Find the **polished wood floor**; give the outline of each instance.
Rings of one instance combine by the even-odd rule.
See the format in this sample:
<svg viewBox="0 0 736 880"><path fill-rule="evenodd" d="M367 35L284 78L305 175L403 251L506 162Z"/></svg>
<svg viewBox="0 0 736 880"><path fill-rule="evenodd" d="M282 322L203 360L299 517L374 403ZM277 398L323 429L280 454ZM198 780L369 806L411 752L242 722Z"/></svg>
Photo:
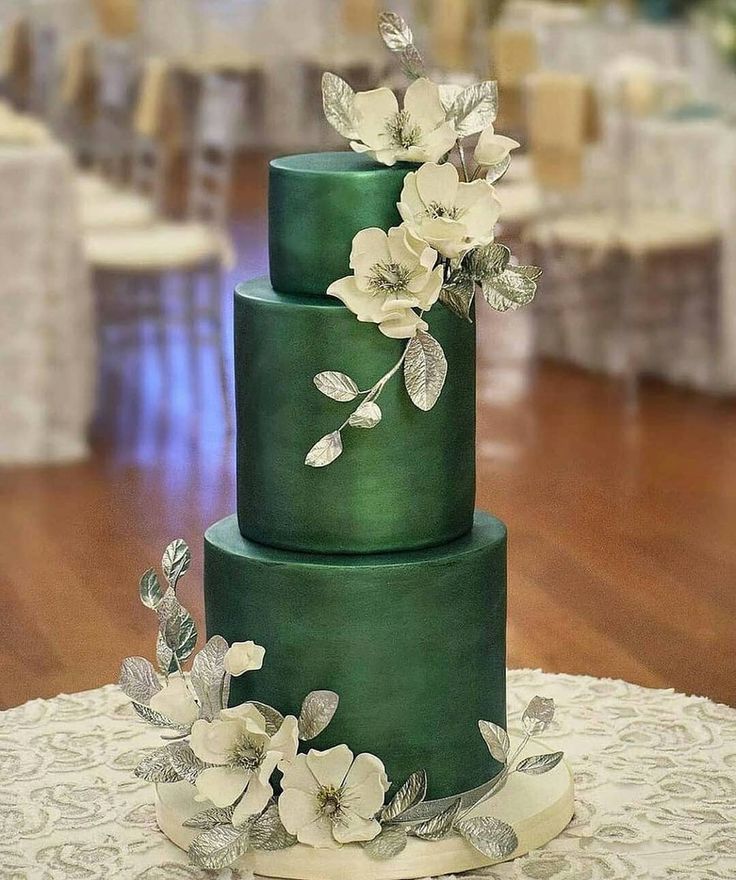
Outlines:
<svg viewBox="0 0 736 880"><path fill-rule="evenodd" d="M504 518L510 529L509 665L623 678L648 686L669 687L736 705L736 411L735 404L654 385L643 386L638 414L628 412L619 383L553 364L530 366L524 354L525 318L485 315L480 319L478 505ZM79 690L115 680L122 656L151 653L156 619L136 601L137 579L175 535L185 538L195 551L195 565L181 587L182 600L201 615L201 535L207 525L235 509L233 440L226 434L211 352L196 359L173 330L162 364L153 345L144 345L142 357L114 364L101 391L91 459L73 466L0 470L0 705L6 707L34 697ZM265 272L264 166L251 162L241 180L235 228L239 261L222 294L227 309L233 280Z"/></svg>

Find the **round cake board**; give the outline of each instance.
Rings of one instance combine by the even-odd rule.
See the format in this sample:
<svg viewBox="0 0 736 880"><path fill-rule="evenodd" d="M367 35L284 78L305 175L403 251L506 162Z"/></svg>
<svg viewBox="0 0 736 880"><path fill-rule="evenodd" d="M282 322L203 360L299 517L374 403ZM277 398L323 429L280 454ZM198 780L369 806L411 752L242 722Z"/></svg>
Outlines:
<svg viewBox="0 0 736 880"><path fill-rule="evenodd" d="M357 844L335 849L316 849L299 844L288 849L274 852L254 851L243 855L236 865L262 876L287 880L387 880L407 880L467 871L491 865L507 859L492 859L480 853L458 835L452 835L445 840L429 842L410 837L406 848L400 855L385 861L373 860ZM544 845L561 833L572 818L574 810L573 780L569 766L564 760L551 771L541 776L513 773L506 786L488 802L475 808L469 816L492 816L511 824L517 834L519 845L509 859L516 858ZM159 827L170 840L186 850L199 831L182 826L184 822L207 807L194 799L195 788L187 782L179 782L156 786L156 814Z"/></svg>

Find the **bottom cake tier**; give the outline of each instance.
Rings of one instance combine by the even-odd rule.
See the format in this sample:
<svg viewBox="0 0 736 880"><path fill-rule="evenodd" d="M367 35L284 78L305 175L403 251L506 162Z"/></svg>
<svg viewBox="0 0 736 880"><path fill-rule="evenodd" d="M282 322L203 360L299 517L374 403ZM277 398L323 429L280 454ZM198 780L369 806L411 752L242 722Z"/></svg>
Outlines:
<svg viewBox="0 0 736 880"><path fill-rule="evenodd" d="M340 695L340 706L329 728L309 745L321 749L345 742L354 753L369 752L384 760L391 782L401 784L414 770L427 770L430 800L462 793L485 783L497 770L477 729L479 718L505 726L506 531L502 522L482 512L476 512L472 531L451 543L414 552L367 555L320 555L283 551L243 539L234 515L211 526L205 534L205 600L208 637L218 633L230 642L252 640L266 648L264 668L233 680L232 703L251 699L265 702L286 713L298 714L302 699L312 690L329 689Z"/></svg>

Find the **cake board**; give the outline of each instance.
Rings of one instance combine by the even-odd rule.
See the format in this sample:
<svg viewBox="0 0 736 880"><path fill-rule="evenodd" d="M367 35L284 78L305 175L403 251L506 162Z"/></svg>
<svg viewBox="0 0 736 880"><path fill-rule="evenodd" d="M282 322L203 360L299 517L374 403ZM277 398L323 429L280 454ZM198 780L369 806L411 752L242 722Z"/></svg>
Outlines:
<svg viewBox="0 0 736 880"><path fill-rule="evenodd" d="M518 837L518 848L505 859L494 859L482 854L456 833L443 840L429 842L410 837L406 849L399 855L386 861L373 859L358 845L350 845L337 849L317 849L299 844L288 849L273 852L253 851L242 856L235 866L252 870L256 875L284 880L384 880L405 880L465 872L519 857L546 844L560 834L569 823L574 813L574 791L572 771L564 759L552 771L540 776L513 773L504 788L489 800L473 809L468 817L492 816L512 825ZM199 831L184 827L183 823L207 807L194 799L195 787L186 782L156 786L156 814L159 828L177 846L186 850ZM522 751L520 757L538 753L540 745L538 741Z"/></svg>

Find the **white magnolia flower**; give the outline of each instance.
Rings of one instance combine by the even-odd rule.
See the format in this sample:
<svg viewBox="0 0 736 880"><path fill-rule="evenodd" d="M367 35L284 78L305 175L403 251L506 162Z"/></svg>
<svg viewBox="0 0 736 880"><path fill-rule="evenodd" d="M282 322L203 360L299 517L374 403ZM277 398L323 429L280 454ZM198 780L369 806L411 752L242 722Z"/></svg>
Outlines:
<svg viewBox="0 0 736 880"><path fill-rule="evenodd" d="M282 781L282 792L278 804L280 818L289 833L296 835L300 843L320 848L334 848L347 843L372 840L379 834L381 825L374 819L384 802L384 797L390 786L383 763L376 757L366 753L358 755L353 761L353 754L346 745L340 745L323 752L312 750L306 755L300 754L284 774Z"/></svg>
<svg viewBox="0 0 736 880"><path fill-rule="evenodd" d="M438 160L454 146L457 136L455 130L446 120L446 113L440 99L438 86L425 78L418 78L406 90L403 109L399 109L398 101L392 91L385 87L356 94L354 100L356 140L351 141L350 146L357 152L367 152L385 165L393 165L398 161L421 162Z"/></svg>
<svg viewBox="0 0 736 880"><path fill-rule="evenodd" d="M512 150L519 148L520 144L513 139L502 135L496 134L492 124L483 130L478 140L474 153L474 159L480 166L490 166L498 164L506 158Z"/></svg>
<svg viewBox="0 0 736 880"><path fill-rule="evenodd" d="M197 800L208 800L218 807L226 807L236 802L242 796L233 813L233 825L241 825L249 816L262 812L274 792L269 780L276 767L283 769L294 760L298 747L298 722L294 716L287 716L276 734L270 737L266 731L266 723L262 714L251 704L245 704L234 708L221 710L217 719L211 721L201 720L194 722L191 733L191 748L199 759L209 764L218 765L204 770L197 776L196 786L198 791Z"/></svg>
<svg viewBox="0 0 736 880"><path fill-rule="evenodd" d="M419 330L426 330L428 326L413 309L428 310L437 301L443 280L441 267L435 268L437 253L424 241L414 235L403 224L386 232L378 228L368 228L357 233L353 240L350 262L354 275L337 280L328 288L327 293L340 299L361 321L377 323L383 335L394 338L410 338Z"/></svg>
<svg viewBox="0 0 736 880"><path fill-rule="evenodd" d="M199 716L198 707L186 685L184 678L178 672L169 676L166 686L152 696L149 702L149 707L153 710L162 714L184 726L188 726L195 722Z"/></svg>
<svg viewBox="0 0 736 880"><path fill-rule="evenodd" d="M227 651L224 657L224 665L225 671L234 676L238 676L248 671L258 670L262 668L265 655L265 648L250 641L233 643Z"/></svg>
<svg viewBox="0 0 736 880"><path fill-rule="evenodd" d="M442 164L425 164L416 171L407 173L398 206L400 214L411 231L446 257L457 259L474 247L489 244L493 239L493 231L500 214L500 204L492 186L482 179L470 183L460 182L457 170L450 162Z"/></svg>

